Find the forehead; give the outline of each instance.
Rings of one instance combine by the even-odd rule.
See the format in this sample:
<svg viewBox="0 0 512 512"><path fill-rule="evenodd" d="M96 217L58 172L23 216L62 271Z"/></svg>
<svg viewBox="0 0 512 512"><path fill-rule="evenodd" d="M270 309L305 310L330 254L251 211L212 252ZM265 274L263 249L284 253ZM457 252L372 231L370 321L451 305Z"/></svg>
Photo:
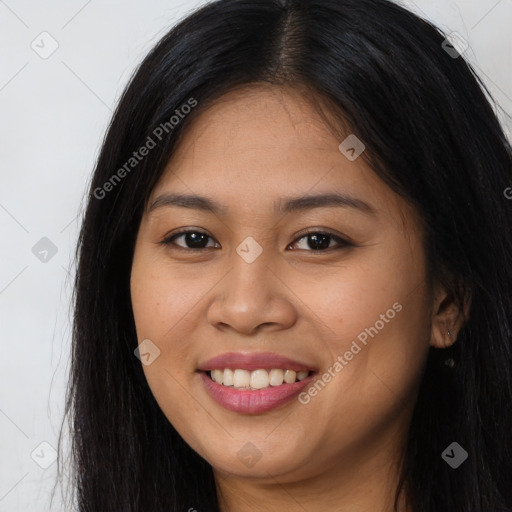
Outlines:
<svg viewBox="0 0 512 512"><path fill-rule="evenodd" d="M269 211L279 214L285 204L283 198L333 194L344 195L349 202L353 199L370 206L367 210L400 208L400 199L369 167L361 156L352 162L339 151L340 137L324 119L318 109L318 105L307 100L303 92L290 88L261 85L229 92L199 113L188 126L154 190L148 204L149 209L162 194L182 194L208 197L218 203L218 213L236 211L238 206L248 207L255 211ZM341 137L349 135L346 131Z"/></svg>
<svg viewBox="0 0 512 512"><path fill-rule="evenodd" d="M322 102L319 97L314 101L306 96L306 91L285 86L253 85L244 88L230 91L200 111L201 105L195 109L201 112L192 122L184 136L175 155L176 158L187 151L188 146L201 144L202 149L224 150L225 156L229 157L234 150L252 152L264 147L278 150L271 156L274 160L281 150L283 158L294 157L290 153L282 151L287 148L324 150L331 149L339 137L330 132L320 113L330 115L322 107ZM262 153L259 158L265 158Z"/></svg>

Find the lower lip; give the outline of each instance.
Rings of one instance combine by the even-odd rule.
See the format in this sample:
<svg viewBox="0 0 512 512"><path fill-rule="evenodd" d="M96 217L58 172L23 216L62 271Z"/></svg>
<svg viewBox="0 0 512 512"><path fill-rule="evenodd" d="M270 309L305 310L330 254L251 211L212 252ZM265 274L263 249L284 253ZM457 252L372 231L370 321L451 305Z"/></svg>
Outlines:
<svg viewBox="0 0 512 512"><path fill-rule="evenodd" d="M279 386L266 388L259 390L241 390L219 384L211 379L206 372L201 371L200 374L204 384L209 394L218 404L231 411L246 414L259 414L276 408L290 401L301 392L301 390L310 384L314 377L314 373L302 380L291 384L283 384Z"/></svg>

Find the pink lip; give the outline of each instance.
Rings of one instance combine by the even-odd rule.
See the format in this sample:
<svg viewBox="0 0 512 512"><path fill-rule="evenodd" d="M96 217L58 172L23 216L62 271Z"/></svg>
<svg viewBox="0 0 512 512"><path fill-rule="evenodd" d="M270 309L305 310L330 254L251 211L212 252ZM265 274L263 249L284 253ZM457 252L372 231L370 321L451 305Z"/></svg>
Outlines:
<svg viewBox="0 0 512 512"><path fill-rule="evenodd" d="M241 390L219 384L211 379L209 375L201 370L200 375L209 395L219 404L228 410L244 414L257 414L266 412L279 406L289 401L296 396L307 386L311 383L316 374L313 374L300 381L290 384L284 384L259 390Z"/></svg>
<svg viewBox="0 0 512 512"><path fill-rule="evenodd" d="M309 365L298 362L287 357L272 353L259 353L229 352L212 358L198 366L198 369L203 372L215 369L244 369L250 371L260 369L278 369L300 371L316 371L316 368Z"/></svg>

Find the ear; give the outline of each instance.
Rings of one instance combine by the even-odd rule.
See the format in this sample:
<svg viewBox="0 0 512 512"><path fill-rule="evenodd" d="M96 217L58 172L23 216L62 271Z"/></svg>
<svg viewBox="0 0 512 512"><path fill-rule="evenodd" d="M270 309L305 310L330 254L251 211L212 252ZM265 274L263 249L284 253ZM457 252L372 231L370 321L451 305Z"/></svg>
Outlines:
<svg viewBox="0 0 512 512"><path fill-rule="evenodd" d="M439 283L434 287L431 329L430 345L436 348L446 348L452 345L457 339L459 333L464 324L469 318L469 313L471 301L471 296L469 292L465 294L462 305L456 299L456 294L451 290L447 289Z"/></svg>

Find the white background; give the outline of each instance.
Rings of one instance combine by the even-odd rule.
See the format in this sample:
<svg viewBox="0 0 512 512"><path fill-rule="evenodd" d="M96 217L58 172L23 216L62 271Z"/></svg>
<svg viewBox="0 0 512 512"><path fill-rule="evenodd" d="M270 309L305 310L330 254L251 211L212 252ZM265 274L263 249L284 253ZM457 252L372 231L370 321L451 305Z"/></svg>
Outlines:
<svg viewBox="0 0 512 512"><path fill-rule="evenodd" d="M43 470L30 456L43 441L56 448L63 411L65 386L69 367L71 281L73 273L72 260L85 193L104 132L114 106L133 69L156 42L176 21L202 3L155 0L151 2L82 0L24 1L0 0L0 229L1 234L0 257L0 512L47 511L57 463ZM445 0L415 0L404 4L449 31L455 30L468 40L470 47L465 55L475 66L505 112L500 114L508 129L512 129L512 8L512 0L460 0L456 3ZM48 58L43 60L31 47L30 43L46 30L58 43L58 49ZM43 237L48 237L57 248L57 253L46 262L39 261L31 249ZM34 458L45 461L51 456L51 448L44 445L36 450ZM58 491L52 510L62 510Z"/></svg>

